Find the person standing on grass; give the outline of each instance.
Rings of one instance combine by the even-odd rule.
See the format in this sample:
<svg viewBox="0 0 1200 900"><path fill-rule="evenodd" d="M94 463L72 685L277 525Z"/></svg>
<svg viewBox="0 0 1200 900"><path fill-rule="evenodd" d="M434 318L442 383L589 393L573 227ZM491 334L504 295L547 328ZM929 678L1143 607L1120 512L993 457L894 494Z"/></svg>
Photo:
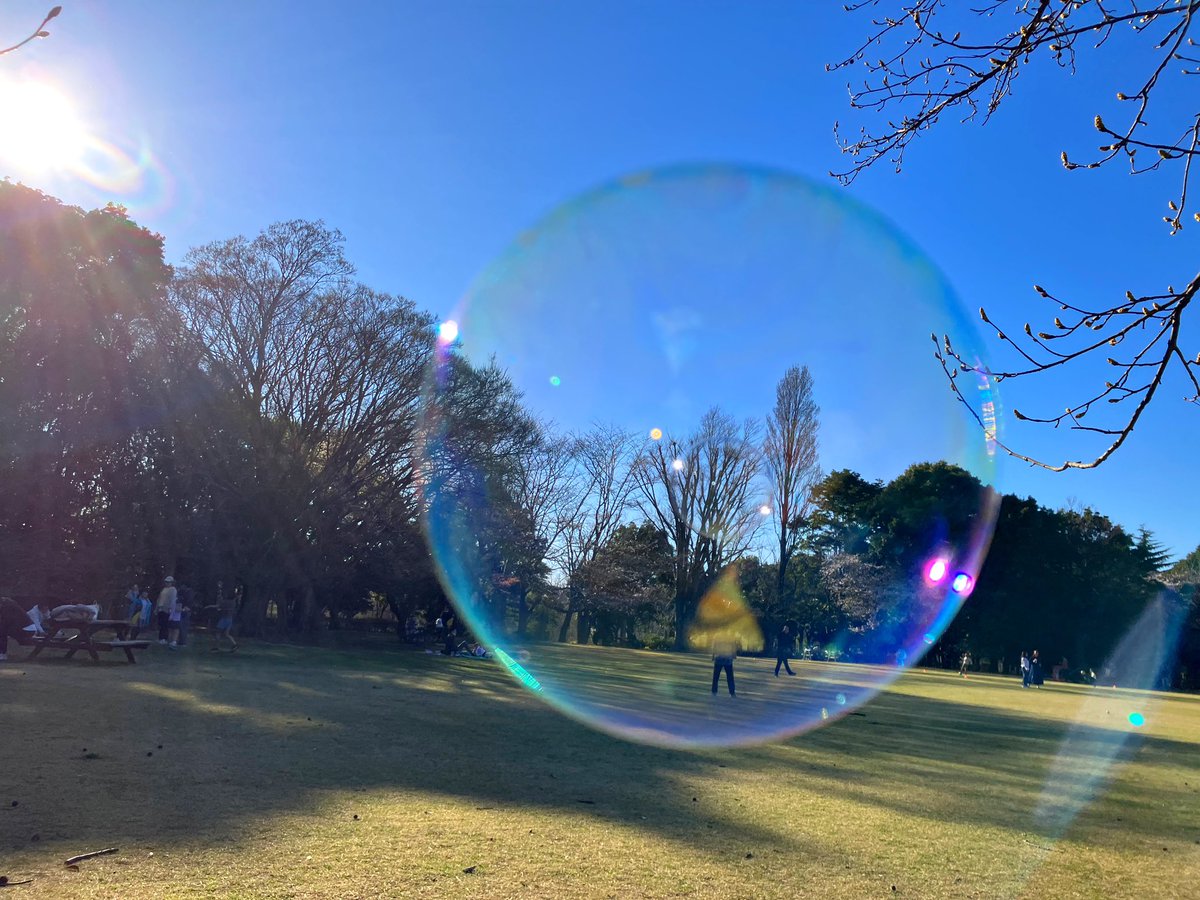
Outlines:
<svg viewBox="0 0 1200 900"><path fill-rule="evenodd" d="M1022 650L1020 660L1020 669L1022 677L1022 687L1027 689L1030 685L1031 669L1030 660L1025 651Z"/></svg>
<svg viewBox="0 0 1200 900"><path fill-rule="evenodd" d="M156 605L156 612L159 635L158 644L167 645L169 640L172 617L177 605L177 592L173 576L167 576L164 581L164 586L159 594Z"/></svg>
<svg viewBox="0 0 1200 900"><path fill-rule="evenodd" d="M140 601L140 592L138 584L134 584L132 588L127 592L126 596L127 604L126 619L132 621L136 615L140 615L141 606Z"/></svg>
<svg viewBox="0 0 1200 900"><path fill-rule="evenodd" d="M972 661L969 651L965 651L962 655L960 662L960 668L959 672L960 676L965 678Z"/></svg>
<svg viewBox="0 0 1200 900"><path fill-rule="evenodd" d="M1036 687L1040 688L1044 682L1042 667L1038 652L1035 648L1030 659L1030 684Z"/></svg>
<svg viewBox="0 0 1200 900"><path fill-rule="evenodd" d="M10 637L19 644L25 644L30 642L30 635L25 629L29 628L33 623L31 618L21 606L9 597L0 597L0 661L6 661L8 641Z"/></svg>
<svg viewBox="0 0 1200 900"><path fill-rule="evenodd" d="M788 675L792 676L796 675L790 668L789 660L793 647L795 638L788 623L784 623L777 637L777 659L774 674L778 678L781 665L785 669Z"/></svg>
<svg viewBox="0 0 1200 900"><path fill-rule="evenodd" d="M226 638L231 645L230 652L237 651L238 644L232 635L232 630L236 608L236 597L232 592L227 599L224 594L222 583L217 582L217 609L218 617L212 650L214 652L219 651L221 639Z"/></svg>
<svg viewBox="0 0 1200 900"><path fill-rule="evenodd" d="M713 671L711 691L714 696L718 693L719 680L721 671L725 672L728 689L730 696L736 696L733 664L738 652L738 643L735 636L724 634L718 634L713 640L712 644L713 664Z"/></svg>
<svg viewBox="0 0 1200 900"><path fill-rule="evenodd" d="M148 589L142 589L140 596L141 610L141 615L139 625L139 629L146 629L151 627L154 615L154 602L149 597Z"/></svg>

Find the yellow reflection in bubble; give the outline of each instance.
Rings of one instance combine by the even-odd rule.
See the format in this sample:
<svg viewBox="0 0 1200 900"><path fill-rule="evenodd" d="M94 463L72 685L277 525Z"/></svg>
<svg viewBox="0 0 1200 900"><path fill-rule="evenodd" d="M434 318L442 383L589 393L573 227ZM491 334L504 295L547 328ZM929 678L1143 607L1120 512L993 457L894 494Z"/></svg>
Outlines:
<svg viewBox="0 0 1200 900"><path fill-rule="evenodd" d="M763 635L756 618L748 607L738 584L738 571L736 566L730 566L709 589L700 600L695 618L689 627L688 642L693 649L705 649L734 643L740 651L760 651L764 645Z"/></svg>

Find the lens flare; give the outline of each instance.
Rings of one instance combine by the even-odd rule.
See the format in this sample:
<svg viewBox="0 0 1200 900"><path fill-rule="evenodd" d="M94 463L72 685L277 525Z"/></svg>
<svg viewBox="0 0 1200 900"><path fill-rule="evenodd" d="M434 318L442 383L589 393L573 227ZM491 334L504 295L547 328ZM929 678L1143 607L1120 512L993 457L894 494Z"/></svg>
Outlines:
<svg viewBox="0 0 1200 900"><path fill-rule="evenodd" d="M948 564L946 560L938 558L932 561L929 565L926 571L926 577L929 582L935 584L940 583L946 576L948 569Z"/></svg>
<svg viewBox="0 0 1200 900"><path fill-rule="evenodd" d="M1151 600L1100 669L1104 683L1118 683L1123 696L1145 709L1127 714L1128 727L1113 727L1110 708L1115 700L1111 692L1089 694L1080 705L1074 722L1061 742L1046 779L1032 821L1045 836L1061 837L1079 813L1101 793L1114 766L1145 739L1146 714L1157 704L1155 690L1163 686L1163 673L1172 670L1189 607L1176 593L1164 590Z"/></svg>
<svg viewBox="0 0 1200 900"><path fill-rule="evenodd" d="M951 586L954 592L960 595L968 595L971 591L974 585L974 580L970 575L964 572L959 572L954 577L951 583Z"/></svg>

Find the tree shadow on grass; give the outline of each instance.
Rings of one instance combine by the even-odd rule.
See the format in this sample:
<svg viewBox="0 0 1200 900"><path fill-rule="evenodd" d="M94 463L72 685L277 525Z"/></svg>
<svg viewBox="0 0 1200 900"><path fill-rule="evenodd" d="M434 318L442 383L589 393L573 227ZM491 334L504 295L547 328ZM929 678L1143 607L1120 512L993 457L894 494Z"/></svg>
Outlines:
<svg viewBox="0 0 1200 900"><path fill-rule="evenodd" d="M939 822L972 820L1022 833L1058 836L1070 820L1034 818L1039 805L1077 812L1102 793L1113 766L1135 754L1184 770L1187 782L1200 787L1195 744L1090 725L1075 726L1070 745L1080 767L1100 779L1047 781L1068 732L1068 723L994 708L891 692L822 730L781 743L753 748L677 751L628 743L588 729L539 703L492 663L407 652L345 653L256 645L243 654L206 654L201 647L172 655L152 647L137 667L22 663L0 671L0 808L0 849L28 849L32 834L47 842L157 846L172 842L219 842L260 829L273 816L313 810L332 792L394 790L489 808L581 814L713 852L728 852L731 844L790 853L806 850L804 835L759 823L758 812L739 799L741 780L765 775L778 781L778 802L801 804L807 796L834 796ZM1118 781L1110 791L1146 836L1177 836L1197 797L1192 788L1142 780L1137 786Z"/></svg>
<svg viewBox="0 0 1200 900"><path fill-rule="evenodd" d="M219 840L255 831L273 816L314 809L332 791L396 790L471 802L480 808L557 810L649 830L694 846L722 849L733 831L743 843L797 846L797 838L757 827L748 816L735 817L681 783L735 761L635 745L593 731L538 703L491 662L404 653L365 655L258 646L238 654L148 652L139 665L118 670L93 665L28 663L0 678L0 734L0 807L16 799L20 805L0 814L0 849L28 848L32 833L42 841L162 846L165 842Z"/></svg>

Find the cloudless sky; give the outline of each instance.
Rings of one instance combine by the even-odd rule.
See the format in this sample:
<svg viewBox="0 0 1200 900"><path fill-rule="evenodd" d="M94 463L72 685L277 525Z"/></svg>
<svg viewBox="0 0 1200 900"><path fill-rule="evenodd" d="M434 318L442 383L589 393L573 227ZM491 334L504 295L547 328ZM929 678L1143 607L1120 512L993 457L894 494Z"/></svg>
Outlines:
<svg viewBox="0 0 1200 900"><path fill-rule="evenodd" d="M258 231L278 219L320 218L346 235L346 251L364 283L408 297L439 316L448 315L470 283L516 236L564 201L624 173L685 161L725 161L777 168L820 179L845 164L832 137L835 119L852 130L866 121L848 108L845 73L825 73L824 64L852 51L870 23L833 2L735 4L666 2L172 3L111 0L105 3L67 2L49 37L0 60L0 77L40 77L58 85L96 136L139 164L134 176L90 181L74 173L38 171L4 158L0 131L0 172L83 207L123 201L137 221L165 235L168 261L179 262L192 245ZM1116 120L1113 94L1133 87L1140 45L1120 38L1070 76L1049 64L1031 65L1017 81L1016 93L984 129L949 117L911 149L902 174L883 164L843 190L888 218L939 266L970 312L981 306L1015 333L1026 320L1045 324L1056 311L1030 290L1035 282L1083 304L1111 305L1126 291L1154 294L1194 276L1197 224L1172 239L1161 222L1175 179L1131 179L1118 169L1065 173L1057 158L1063 148L1077 155L1098 143L1090 122L1097 112ZM1144 524L1177 557L1200 545L1200 487L1194 473L1200 442L1200 409L1183 402L1184 386L1174 383L1115 458L1096 471L1054 474L1009 463L1001 487L1049 506L1090 505L1132 530ZM1056 380L1004 386L1004 404L1031 413L1057 411L1096 384L1066 373ZM1096 446L1068 433L1018 424L1008 419L1006 437L1019 448L1054 460L1088 458ZM52 3L10 0L0 12L0 43L12 43L36 24ZM1192 112L1189 98L1165 97L1160 116Z"/></svg>

